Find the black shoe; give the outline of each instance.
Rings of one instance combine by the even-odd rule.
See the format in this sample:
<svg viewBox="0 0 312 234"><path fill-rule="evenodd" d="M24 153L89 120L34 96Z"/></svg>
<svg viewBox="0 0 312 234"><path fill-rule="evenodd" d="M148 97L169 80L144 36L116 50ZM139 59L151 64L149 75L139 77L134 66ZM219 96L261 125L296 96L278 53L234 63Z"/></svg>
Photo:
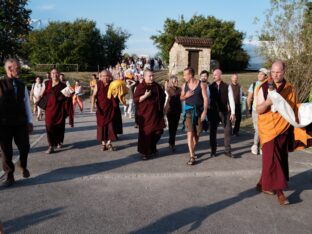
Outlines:
<svg viewBox="0 0 312 234"><path fill-rule="evenodd" d="M23 173L22 171L23 178L29 178L30 177L30 173L28 169L23 169Z"/></svg>
<svg viewBox="0 0 312 234"><path fill-rule="evenodd" d="M169 143L169 147L173 153L174 151L175 153L175 146L174 145L170 145Z"/></svg>
<svg viewBox="0 0 312 234"><path fill-rule="evenodd" d="M234 158L235 158L234 155L233 156L231 152L226 152L224 153L227 157Z"/></svg>
<svg viewBox="0 0 312 234"><path fill-rule="evenodd" d="M216 152L211 152L210 155L210 157L216 157L216 155L217 157Z"/></svg>
<svg viewBox="0 0 312 234"><path fill-rule="evenodd" d="M9 174L6 179L2 182L2 186L7 187L8 187L14 184L15 180L13 175L9 176Z"/></svg>

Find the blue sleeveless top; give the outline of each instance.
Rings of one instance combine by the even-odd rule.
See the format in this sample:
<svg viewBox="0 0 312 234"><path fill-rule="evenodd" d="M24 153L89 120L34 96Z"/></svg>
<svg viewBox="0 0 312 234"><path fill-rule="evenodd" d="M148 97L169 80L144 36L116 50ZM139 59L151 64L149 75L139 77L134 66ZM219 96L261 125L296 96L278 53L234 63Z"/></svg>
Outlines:
<svg viewBox="0 0 312 234"><path fill-rule="evenodd" d="M203 108L203 99L201 87L201 81L199 81L198 84L194 90L194 95L193 95L185 100L186 105L195 106L198 108L196 109L202 110ZM189 90L188 83L185 83L184 91L185 93Z"/></svg>

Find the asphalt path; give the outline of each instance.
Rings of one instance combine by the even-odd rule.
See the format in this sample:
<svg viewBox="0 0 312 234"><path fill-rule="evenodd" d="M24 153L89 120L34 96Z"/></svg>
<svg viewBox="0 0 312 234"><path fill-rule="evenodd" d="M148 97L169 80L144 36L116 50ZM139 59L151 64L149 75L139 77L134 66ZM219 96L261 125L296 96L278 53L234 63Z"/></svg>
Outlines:
<svg viewBox="0 0 312 234"><path fill-rule="evenodd" d="M158 145L159 156L143 162L137 152L137 130L134 126L134 120L123 116L124 134L119 136L119 140L113 143L117 150L113 152L101 151L100 143L96 141L96 126L95 115L87 109L82 113L76 112L74 128L66 127L64 147L51 155L45 154L47 143L43 121L35 122L35 129L30 139L32 148L29 158L30 179L22 179L21 172L17 167L15 175L16 183L10 188L0 188L0 219L3 224L5 233L212 233L280 233L291 234L312 233L312 155L305 152L290 153L290 169L291 177L288 189L285 193L292 204L288 206L279 206L276 197L259 193L254 189L260 175L261 157L250 154L252 137L250 133L242 132L240 136L232 138L232 148L235 159L226 157L223 153L223 133L221 128L218 129L218 147L217 157L210 158L209 136L206 132L201 137L197 152L200 157L195 166L187 166L188 156L185 133L178 129L177 136L177 150L173 154L168 147L168 133L167 128Z"/></svg>

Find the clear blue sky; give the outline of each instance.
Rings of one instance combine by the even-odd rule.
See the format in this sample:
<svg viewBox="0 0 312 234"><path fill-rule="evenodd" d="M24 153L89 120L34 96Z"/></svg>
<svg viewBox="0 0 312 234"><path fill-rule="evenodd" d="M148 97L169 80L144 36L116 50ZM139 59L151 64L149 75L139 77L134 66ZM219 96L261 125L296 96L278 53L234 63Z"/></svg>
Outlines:
<svg viewBox="0 0 312 234"><path fill-rule="evenodd" d="M194 15L212 15L219 19L234 21L236 30L246 33L246 39L255 34L255 31L258 30L264 18L265 10L269 8L270 4L270 0L160 0L156 1L142 0L127 1L125 0L60 0L30 0L28 6L32 11L31 19L41 19L46 25L48 21L72 21L78 18L84 18L96 21L98 27L103 33L107 24L113 23L113 24L127 30L132 35L127 44L127 52L131 53L153 55L157 52L157 48L153 44L149 37L157 33L157 31L162 30L164 21L167 17L177 19L183 14L186 20L190 19ZM260 18L260 24L257 25L253 24L255 17Z"/></svg>

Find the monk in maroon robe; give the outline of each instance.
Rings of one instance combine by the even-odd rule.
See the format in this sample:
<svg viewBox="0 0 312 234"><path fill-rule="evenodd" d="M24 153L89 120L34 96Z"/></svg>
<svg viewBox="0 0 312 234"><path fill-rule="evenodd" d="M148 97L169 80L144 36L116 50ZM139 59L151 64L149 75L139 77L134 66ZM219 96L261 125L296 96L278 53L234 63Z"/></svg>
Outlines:
<svg viewBox="0 0 312 234"><path fill-rule="evenodd" d="M66 108L66 103L69 97L64 96L61 91L67 86L64 83L60 82L59 76L59 72L54 68L51 72L51 80L46 81L43 96L48 96L47 106L45 112L45 119L47 135L49 146L48 150L45 152L49 154L54 152L54 147L60 148L62 145L64 140L65 126L65 120L68 115Z"/></svg>
<svg viewBox="0 0 312 234"><path fill-rule="evenodd" d="M117 139L117 136L114 130L114 125L113 123L116 112L116 108L119 107L114 98L108 99L107 94L109 89L110 81L110 72L105 70L100 73L100 78L95 87L92 98L91 107L91 113L93 110L94 103L96 99L96 105L97 109L96 113L97 123L97 140L101 142L103 146L102 151L108 150L112 151L114 149L111 142L112 141Z"/></svg>
<svg viewBox="0 0 312 234"><path fill-rule="evenodd" d="M138 148L138 152L142 154L142 159L146 159L151 156L157 152L156 145L160 138L163 132L163 128L165 127L164 116L164 112L163 112L165 100L165 94L163 90L160 85L153 81L153 73L149 70L145 70L144 75L144 81L138 85L134 94L134 101L136 106L137 116L137 122L139 126Z"/></svg>

